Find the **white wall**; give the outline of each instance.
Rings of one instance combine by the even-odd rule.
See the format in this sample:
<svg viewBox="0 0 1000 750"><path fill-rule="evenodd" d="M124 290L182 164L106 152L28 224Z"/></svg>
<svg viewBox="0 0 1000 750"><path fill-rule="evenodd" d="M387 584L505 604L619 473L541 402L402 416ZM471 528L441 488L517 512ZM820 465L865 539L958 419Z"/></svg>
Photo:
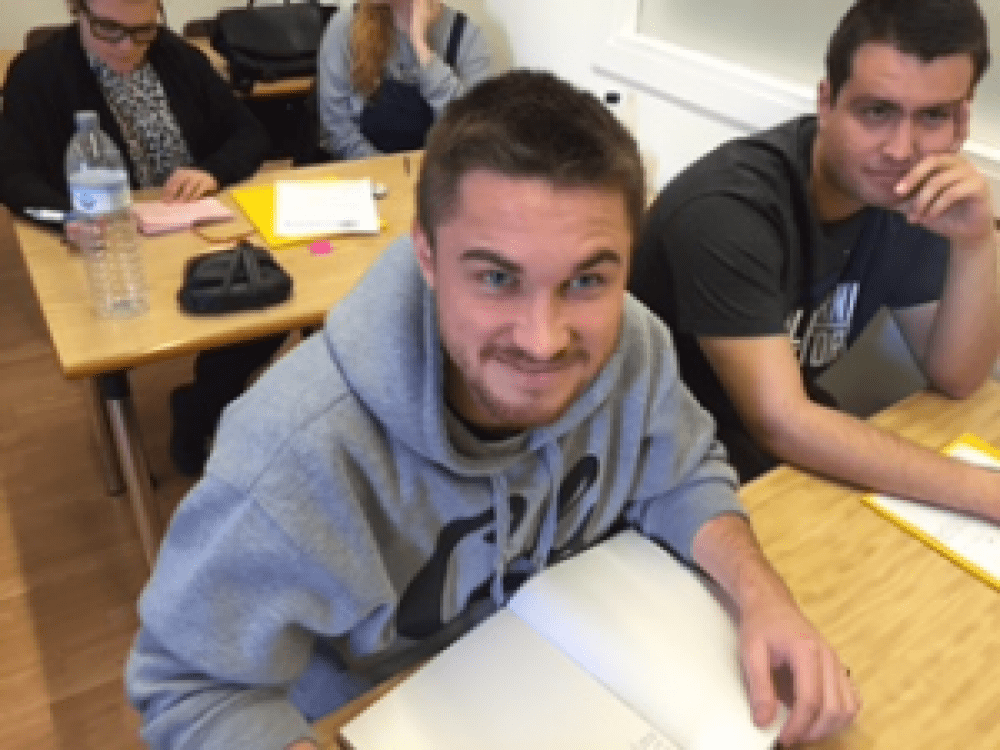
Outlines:
<svg viewBox="0 0 1000 750"><path fill-rule="evenodd" d="M8 0L4 8L5 21L0 27L0 48L14 50L21 48L26 31L35 26L59 23L64 23L68 18L67 6L64 0Z"/></svg>
<svg viewBox="0 0 1000 750"><path fill-rule="evenodd" d="M608 82L606 78L597 74L593 68L593 52L610 31L608 21L614 14L613 10L616 0L446 0L452 5L463 10L486 30L498 52L500 67L525 67L549 69L596 93L602 93Z"/></svg>
<svg viewBox="0 0 1000 750"><path fill-rule="evenodd" d="M788 80L810 87L823 76L823 57L830 33L851 4L852 0L794 0L794 11L788 0L684 0L648 0L640 5L638 28L642 33L710 53L753 68L767 70ZM973 139L991 145L1000 145L1000 73L990 70L978 87L971 126ZM995 0L981 0L981 7L990 29L1000 30L1000 3ZM788 27L790 13L794 13L794 29ZM753 18L753 33L748 33L748 20Z"/></svg>

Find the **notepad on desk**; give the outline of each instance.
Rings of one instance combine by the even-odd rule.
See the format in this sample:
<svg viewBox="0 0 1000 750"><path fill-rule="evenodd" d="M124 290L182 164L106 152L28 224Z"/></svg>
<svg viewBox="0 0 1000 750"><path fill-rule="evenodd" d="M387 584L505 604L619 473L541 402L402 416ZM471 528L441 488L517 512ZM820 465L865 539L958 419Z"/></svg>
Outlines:
<svg viewBox="0 0 1000 750"><path fill-rule="evenodd" d="M997 525L963 513L881 494L871 494L863 498L864 502L884 517L988 584L1000 591L1000 529ZM943 452L948 456L974 464L1000 470L1000 451L976 436L967 433L944 448Z"/></svg>
<svg viewBox="0 0 1000 750"><path fill-rule="evenodd" d="M234 212L215 197L206 197L192 201L142 201L133 204L132 211L137 220L139 231L145 235L154 235L187 229L196 225L225 221L233 218Z"/></svg>
<svg viewBox="0 0 1000 750"><path fill-rule="evenodd" d="M275 233L280 237L298 237L338 233L375 233L379 231L379 221L372 190L371 179L348 180L277 181L276 185L275 204Z"/></svg>
<svg viewBox="0 0 1000 750"><path fill-rule="evenodd" d="M321 180L286 181L243 186L231 189L230 194L247 218L252 223L267 245L273 249L299 244L313 239L347 233L379 232L383 225L379 220L372 196L370 180L357 181L327 179ZM345 221L342 215L345 209L341 206L339 219L331 204L322 202L322 194L328 194L329 186L359 182L367 184L370 207L364 206L364 217L355 216ZM355 185L346 189L353 191L361 190ZM303 202L295 204L297 198L304 198Z"/></svg>
<svg viewBox="0 0 1000 750"><path fill-rule="evenodd" d="M755 727L739 669L736 630L719 593L699 575L638 534L630 530L550 568L528 581L504 607L420 668L342 728L342 736L354 750L535 750L716 750L720 749L763 750L774 746L784 715L766 730Z"/></svg>

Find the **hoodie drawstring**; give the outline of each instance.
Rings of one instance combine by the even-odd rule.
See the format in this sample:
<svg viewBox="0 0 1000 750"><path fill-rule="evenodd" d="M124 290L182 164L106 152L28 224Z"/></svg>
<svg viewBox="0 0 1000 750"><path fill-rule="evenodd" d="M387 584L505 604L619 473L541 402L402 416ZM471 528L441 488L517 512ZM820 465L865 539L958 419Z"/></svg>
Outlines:
<svg viewBox="0 0 1000 750"><path fill-rule="evenodd" d="M496 543L491 584L491 598L498 607L506 603L504 580L507 568L511 518L509 488L506 477L499 473L491 476L491 491L496 523ZM531 562L535 572L542 570L550 558L554 546L558 523L558 500L559 486L557 473L554 468L561 465L561 453L557 444L549 443L542 452L542 461L549 478L549 492L534 548L531 553Z"/></svg>
<svg viewBox="0 0 1000 750"><path fill-rule="evenodd" d="M503 581L507 565L506 553L509 541L511 517L509 503L509 486L505 477L501 474L495 474L491 479L492 500L495 513L496 525L494 562L493 575L491 583L491 597L494 603L499 607L503 606L506 599Z"/></svg>
<svg viewBox="0 0 1000 750"><path fill-rule="evenodd" d="M550 500L540 521L540 527L537 542L531 558L535 571L540 572L545 566L550 558L555 541L558 522L559 481L554 467L560 466L562 457L558 445L553 442L546 445L542 455L542 460L549 477L549 494Z"/></svg>

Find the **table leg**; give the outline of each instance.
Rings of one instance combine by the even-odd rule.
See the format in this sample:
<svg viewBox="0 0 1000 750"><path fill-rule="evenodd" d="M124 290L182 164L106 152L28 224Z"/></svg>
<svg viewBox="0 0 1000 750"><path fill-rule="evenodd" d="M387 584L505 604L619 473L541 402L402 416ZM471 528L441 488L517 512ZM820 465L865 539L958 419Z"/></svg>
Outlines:
<svg viewBox="0 0 1000 750"><path fill-rule="evenodd" d="M98 378L92 378L87 381L86 388L88 399L88 410L90 414L97 444L98 452L106 490L109 495L121 495L125 489L119 460L113 438L106 408L100 390L100 384Z"/></svg>
<svg viewBox="0 0 1000 750"><path fill-rule="evenodd" d="M98 376L100 396L105 408L112 437L117 451L129 501L134 515L144 556L151 567L154 562L160 539L160 523L146 458L142 445L126 372L119 371Z"/></svg>

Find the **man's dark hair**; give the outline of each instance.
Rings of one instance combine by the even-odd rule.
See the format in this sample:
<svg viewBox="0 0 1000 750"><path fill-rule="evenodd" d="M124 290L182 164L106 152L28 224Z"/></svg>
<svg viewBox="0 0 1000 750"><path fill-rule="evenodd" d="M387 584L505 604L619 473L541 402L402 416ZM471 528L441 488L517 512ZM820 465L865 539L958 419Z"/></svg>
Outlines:
<svg viewBox="0 0 1000 750"><path fill-rule="evenodd" d="M645 205L645 177L637 146L630 134L596 97L542 71L516 70L484 81L461 97L451 102L429 133L417 188L417 219L433 248L436 228L453 216L458 207L460 182L465 175L480 170L512 178L539 178L558 188L592 188L622 194L634 242Z"/></svg>
<svg viewBox="0 0 1000 750"><path fill-rule="evenodd" d="M845 14L830 40L826 57L826 74L830 89L831 101L835 101L842 87L851 76L854 58L859 48L867 42L881 42L890 44L900 52L914 56L926 63L940 57L955 54L970 54L973 64L972 89L979 81L990 63L987 24L976 0L858 0Z"/></svg>

